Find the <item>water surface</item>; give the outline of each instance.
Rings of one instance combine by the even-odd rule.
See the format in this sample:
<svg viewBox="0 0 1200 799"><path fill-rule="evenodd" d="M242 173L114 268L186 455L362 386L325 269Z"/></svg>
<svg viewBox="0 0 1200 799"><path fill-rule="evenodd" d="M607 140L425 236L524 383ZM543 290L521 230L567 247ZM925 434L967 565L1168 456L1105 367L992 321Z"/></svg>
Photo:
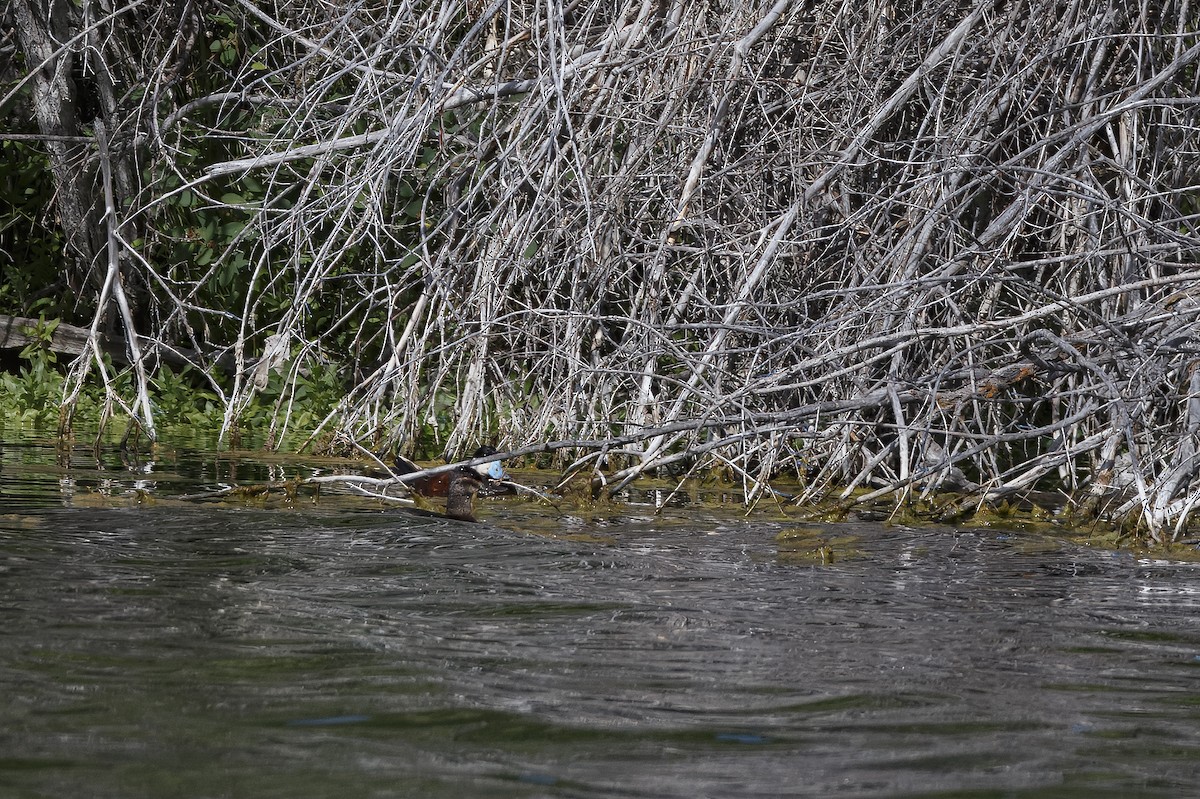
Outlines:
<svg viewBox="0 0 1200 799"><path fill-rule="evenodd" d="M163 465L88 464L57 467L50 449L8 446L0 454L0 792L5 797L865 797L1172 797L1200 795L1200 570L1195 564L1087 548L1061 539L1000 530L918 529L864 522L812 528L798 546L776 542L796 521L723 509L623 507L576 516L522 500L489 500L478 526L422 517L342 495L295 502L171 501L174 497L231 482L306 474L316 467L182 453ZM835 543L832 564L811 556L806 541L824 536Z"/></svg>

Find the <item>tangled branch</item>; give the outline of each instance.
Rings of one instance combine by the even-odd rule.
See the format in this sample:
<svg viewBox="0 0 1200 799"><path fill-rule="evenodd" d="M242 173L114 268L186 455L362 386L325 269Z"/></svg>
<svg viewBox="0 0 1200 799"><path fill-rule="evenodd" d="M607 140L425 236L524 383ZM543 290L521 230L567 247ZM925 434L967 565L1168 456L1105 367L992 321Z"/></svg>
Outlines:
<svg viewBox="0 0 1200 799"><path fill-rule="evenodd" d="M568 3L352 2L336 10L300 3L269 13L243 0L261 38L228 85L171 103L160 90L148 134L163 163L210 206L247 214L246 230L201 273L182 278L142 264L163 324L195 334L197 316L236 321L236 334L206 344L236 361L239 378L226 392L229 426L257 389L254 366L282 341L289 376L332 356L323 343L336 340L352 386L323 428L347 439L405 446L432 434L451 453L482 437L497 437L512 452L556 451L560 465L595 469L616 487L651 469L719 467L742 477L752 497L783 471L804 477L804 501L832 494L853 502L956 487L984 500L1036 488L1054 489L1168 540L1182 528L1200 496L1197 479L1200 156L1200 37L1188 3L928 2L910 6L875 0L849 14L841 3L575 2ZM201 288L239 256L250 288L240 308L203 308ZM241 155L193 166L180 156L197 136L234 142ZM249 176L263 185L263 200L248 207L225 201L213 187ZM150 83L166 84L172 71L165 59ZM152 218L160 195L132 212Z"/></svg>

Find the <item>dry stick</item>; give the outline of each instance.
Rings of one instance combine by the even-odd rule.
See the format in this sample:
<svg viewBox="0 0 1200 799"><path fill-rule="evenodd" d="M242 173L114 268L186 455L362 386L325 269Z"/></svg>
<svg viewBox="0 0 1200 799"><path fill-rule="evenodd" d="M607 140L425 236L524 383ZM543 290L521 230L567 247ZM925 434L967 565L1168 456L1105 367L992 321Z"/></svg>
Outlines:
<svg viewBox="0 0 1200 799"><path fill-rule="evenodd" d="M108 274L106 278L120 311L131 356L131 361L137 380L137 402L134 406L135 410L140 406L141 414L134 415L152 441L157 439L150 399L148 393L148 379L136 329L129 304L123 288L119 262L119 239L117 231L116 210L112 187L111 170L106 130L102 120L96 119L94 126L101 168L105 203L105 221L107 233ZM97 310L97 319L103 312L103 304Z"/></svg>
<svg viewBox="0 0 1200 799"><path fill-rule="evenodd" d="M396 136L398 132L414 129L419 123L440 113L463 106L501 97L528 93L544 83L544 78L511 81L486 88L459 89L438 103L436 107L418 117L414 116L395 119L388 128L292 148L285 151L216 163L205 168L205 179L257 169L375 145ZM590 66L599 54L589 52L562 71L565 77L572 76Z"/></svg>
<svg viewBox="0 0 1200 799"><path fill-rule="evenodd" d="M1200 367L1193 365L1185 406L1184 428L1170 467L1159 480L1150 513L1150 524L1152 532L1158 534L1169 518L1169 509L1179 488L1195 476L1200 459L1197 453L1197 438L1200 433ZM1194 503L1197 493L1194 489L1188 507ZM1180 531L1180 527L1176 526L1176 536Z"/></svg>
<svg viewBox="0 0 1200 799"><path fill-rule="evenodd" d="M685 403L691 396L712 360L722 348L730 327L759 283L773 259L783 239L790 230L799 212L799 205L794 205L776 221L776 229L759 258L754 268L746 277L735 300L730 304L721 326L716 331L698 362L690 367L691 374L665 419L670 421L678 418ZM613 490L618 491L654 464L654 460L662 446L665 437L657 436L651 438L638 464L614 475L617 484Z"/></svg>
<svg viewBox="0 0 1200 799"><path fill-rule="evenodd" d="M1049 342L1065 354L1069 354L1075 362L1094 374L1106 388L1118 422L1117 427L1124 434L1127 446L1134 463L1133 471L1139 504L1153 536L1157 539L1160 535L1161 521L1150 513L1149 491L1140 468L1141 456L1128 404L1109 374L1097 364L1087 358L1076 348L1068 342L1048 331L1040 330L1030 334L1030 340L1041 339Z"/></svg>
<svg viewBox="0 0 1200 799"><path fill-rule="evenodd" d="M1058 171L1067 157L1105 126L1125 112L1137 108L1150 94L1200 57L1200 41L1148 80L1141 84L1125 100L1103 113L1073 126L1068 141L1040 164L1032 179L1025 189L1024 196L1016 199L1006 207L978 237L979 247L987 247L1010 232L1017 218L1025 211L1026 197L1039 190L1051 179L1057 177ZM1014 162L1043 147L1045 142L1029 147L1009 161Z"/></svg>
<svg viewBox="0 0 1200 799"><path fill-rule="evenodd" d="M43 60L31 68L27 64L27 73L0 100L0 109L4 108L9 102L19 95L27 83L35 78L39 71L46 69L64 53L71 51L84 39L90 36L101 27L114 21L123 15L136 10L148 0L132 0L128 3L89 24L46 56ZM44 140L63 141L67 137L55 137L40 137ZM77 141L78 137L72 137Z"/></svg>
<svg viewBox="0 0 1200 799"><path fill-rule="evenodd" d="M978 321L946 327L925 328L909 333L891 333L857 341L813 358L798 362L790 371L797 373L849 355L883 346L890 346L907 341L896 342L898 338L914 342L918 340L947 338L1019 328L1026 323L1042 319L1073 307L1133 292L1140 289L1200 281L1200 269L1171 275L1151 278L1098 290L1076 297L1034 308L1015 317ZM767 394L807 387L812 382L796 382L754 388L756 393Z"/></svg>
<svg viewBox="0 0 1200 799"><path fill-rule="evenodd" d="M734 45L723 92L717 103L704 140L692 163L677 203L678 210L675 218L667 228L668 234L677 231L687 222L689 204L698 188L703 171L721 135L725 116L729 107L731 94L741 77L746 54L776 23L792 0L778 0L772 8L754 28Z"/></svg>
<svg viewBox="0 0 1200 799"><path fill-rule="evenodd" d="M263 22L273 29L302 44L313 52L321 55L344 67L370 75L376 75L394 81L403 81L409 79L408 75L375 69L345 58L339 53L330 49L319 43L301 35L294 30L280 23L272 17L261 10L257 4L248 0L237 0L243 9Z"/></svg>
<svg viewBox="0 0 1200 799"><path fill-rule="evenodd" d="M835 162L805 189L802 200L807 203L821 193L835 176L852 163L863 146L878 130L914 93L923 79L931 72L954 50L962 43L984 12L986 4L980 3L930 52L921 65L908 76L888 99L861 128L850 144L837 154Z"/></svg>
<svg viewBox="0 0 1200 799"><path fill-rule="evenodd" d="M815 376L809 380L808 384L816 384L821 377ZM1019 331L1020 326L1013 326L1013 328L1008 329L1011 331ZM850 370L857 367L851 366L846 369ZM1028 324L1028 322L1024 322L1026 323L1021 324ZM863 368L859 366L858 368Z"/></svg>
<svg viewBox="0 0 1200 799"><path fill-rule="evenodd" d="M849 499L847 506L867 503L896 492L916 481L928 479L953 464L965 461L974 455L989 450L999 443L1035 439L1060 433L1074 423L1089 417L1093 413L1091 408L1072 417L1052 424L1019 433L997 434L966 451L948 460L946 464L933 468L918 470L904 479L898 479L872 492ZM1039 472L1031 479L1012 484L1005 483L986 490L984 494L969 501L976 502L999 498L1025 488L1046 472ZM1099 445L1110 433L1106 430L1091 436L1073 447L1077 451L1085 451ZM1065 448L1062 452L1044 454L1041 458L1057 458L1065 456ZM1058 464L1056 460L1047 470Z"/></svg>
<svg viewBox="0 0 1200 799"><path fill-rule="evenodd" d="M87 346L91 351L81 353L66 382L62 406L65 412L60 422L60 435L66 432L72 410L75 406L93 362L99 371L105 394L105 402L95 444L98 449L101 434L107 420L111 415L111 406L115 401L131 419L138 419L136 410L128 405L114 390L111 377L105 364L101 347L99 327L104 317L109 298L119 279L117 254L114 250L116 239L110 226L108 241L109 267L97 301L97 309L87 336ZM104 137L103 123L97 120L96 131L98 141ZM114 208L110 195L106 200L106 219L112 219L107 215Z"/></svg>
<svg viewBox="0 0 1200 799"><path fill-rule="evenodd" d="M1064 447L1059 451L1046 453L1021 465L1022 473L1012 478L1002 475L995 486L987 487L976 496L955 501L940 513L943 518L973 511L986 503L995 501L1029 489L1040 479L1058 467L1083 453L1093 450L1102 445L1109 433L1106 429L1077 442L1072 447Z"/></svg>
<svg viewBox="0 0 1200 799"><path fill-rule="evenodd" d="M1128 60L1111 36L1142 37L1137 27L1080 40L1083 16L1033 26L1048 4L1008 14L1006 36L975 35L990 11L974 21L915 20L909 35L858 22L833 3L814 6L819 51L801 65L819 76L757 80L725 149L718 141L701 160L698 141L712 132L712 109L701 88L729 53L711 44L739 26L738 13L675 3L661 22L650 22L637 49L617 44L619 23L588 30L592 4L579 1L575 29L561 16L551 29L509 32L500 74L547 75L545 83L495 84L482 99L462 88L463 129L446 128L433 147L462 148L462 161L428 178L434 208L437 186L471 172L458 223L420 228L426 263L403 274L400 282L428 280L424 314L408 318L413 335L395 370L371 371L353 393L374 403L342 406L345 426L381 427L398 418L406 431L435 411L439 387L457 379L471 349L453 347L460 321L471 323L455 281L474 268L494 238L515 254L537 243L534 257L497 260L498 290L485 309L506 331L489 349L508 409L499 421L521 442L545 435L604 445L618 422L631 420L642 363L670 340L678 367L651 362L657 400L668 411L683 397L713 405L713 424L668 432L664 441L708 429L714 438L687 449L739 463L753 451L765 463L775 447L765 429L816 420L877 409L886 371L877 350L896 356L893 377L940 373L951 350L972 352L969 367L944 374L942 387L898 392L909 426L927 431L941 412L929 397L966 399L962 428L1002 433L1013 424L972 385L1007 363L1029 331L1053 319L1062 335L1133 397L1165 378L1116 374L1121 338L1111 331L1078 329L1079 304L1046 301L1034 287L1043 285L1063 297L1098 287L1108 295L1089 294L1086 311L1112 316L1116 305L1171 286L1189 289L1195 274L1158 286L1127 280L1113 256L1136 250L1160 275L1187 265L1182 255L1148 259L1190 228L1169 193L1179 181L1165 162L1123 161L1120 212L1095 173L1113 168L1097 154L1085 164L1087 138L1079 124L1110 116L1118 96L1103 89L1152 79L1160 67L1150 46L1127 78ZM327 120L323 92L350 68L367 77L387 42L420 41L432 60L470 62L463 47L447 53L451 24L439 8L406 5L425 32L409 33L393 14L371 53L339 20L319 46L336 55L307 60L290 126L301 140L341 140L344 118ZM745 278L727 273L762 227L758 209L788 207L805 185L836 214L831 222L812 220L781 249L710 362L701 360ZM374 185L362 171L408 172L439 107L434 100L400 113L379 88L378 118L418 120L375 147L367 165L344 158L343 198ZM607 307L643 312L637 292L659 253L668 254L646 303L664 286L685 286L681 298L667 298L662 316L694 323L638 342ZM1187 106L1152 97L1156 89L1122 111L1152 126L1178 149L1196 141ZM655 237L677 215L680 190L699 161L695 189L717 200L704 210L691 203L696 241L666 246ZM1129 315L1117 329L1145 342L1137 361L1164 371L1186 355L1161 345L1173 334ZM270 255L289 250L287 266L267 269L263 281L280 280L286 268L313 278L296 301L309 299L325 273L298 260L321 251L318 240L273 238ZM589 73L604 80L566 83L539 65L568 52L603 53ZM830 480L858 450L835 451L814 429L812 460ZM1056 60L1077 55L1082 63L1076 101L1054 84ZM1070 417L1094 388L1080 371L1065 378L1062 415ZM917 333L907 338L879 326L890 308L912 308ZM992 85L1014 101L1007 115L989 117L974 87ZM369 216L361 223L384 250L404 238L390 221ZM357 291L399 262L387 253L345 289ZM978 143L978 160L957 171L950 139ZM787 59L790 37L767 32L764 63ZM968 270L960 283L908 280L922 269ZM970 236L1007 209L1013 213L985 249ZM336 246L351 246L361 226L341 219L329 225ZM1161 427L1137 431L1138 446L1163 451ZM923 95L922 71L946 68L948 81ZM896 464L889 458L862 472L864 481L886 477ZM1063 159L1030 185L1031 168L1058 152ZM546 314L544 308L565 303L595 320ZM1136 221L1154 242L1121 241ZM518 103L497 102L506 90L549 89L522 95ZM1050 239L1059 230L1087 231L1090 240ZM866 428L860 445L871 453L885 449ZM525 384L543 400L535 410L524 407ZM1133 169L1162 191L1127 182ZM317 218L318 196L294 224ZM568 340L600 329L595 346ZM910 120L917 127L910 146L888 148L908 135ZM894 74L909 76L898 91L884 88ZM391 411L379 412L388 390L397 397ZM1182 35L1173 56L1180 61L1189 51ZM980 285L1007 268L1005 284ZM998 473L994 449L979 454ZM626 430L643 442L656 430ZM812 404L848 396L845 406ZM259 309L258 328L275 323ZM946 47L922 53L923 40ZM1007 318L980 320L981 309ZM526 24L512 5L512 26ZM820 165L832 150L837 164Z"/></svg>
<svg viewBox="0 0 1200 799"><path fill-rule="evenodd" d="M922 470L918 477L923 478L950 466L954 463L984 451L1003 441L1013 441L1031 438L1046 434L1046 429L1041 430L986 437L984 443L940 466L936 469ZM1005 367L986 377L985 382L990 386L989 391L994 393L1014 379L1019 379L1026 375L1034 374L1036 370L1030 362ZM878 463L868 463L852 483L851 488L866 477ZM1059 423L1065 426L1085 418L1091 414L1092 410L1085 410L1082 414ZM890 488L882 489L883 493L903 487L909 484L902 476L900 480L891 484ZM962 392L948 392L938 394L938 403L943 404L952 396ZM848 496L848 492L844 492L843 497ZM1043 357L1039 362L1046 363ZM871 498L880 495L876 492Z"/></svg>

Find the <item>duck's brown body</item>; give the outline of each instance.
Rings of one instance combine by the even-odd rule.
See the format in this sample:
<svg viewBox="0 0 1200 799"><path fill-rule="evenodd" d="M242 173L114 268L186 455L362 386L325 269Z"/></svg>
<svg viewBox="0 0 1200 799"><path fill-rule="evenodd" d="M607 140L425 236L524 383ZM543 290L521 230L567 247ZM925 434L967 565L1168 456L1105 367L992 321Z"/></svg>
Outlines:
<svg viewBox="0 0 1200 799"><path fill-rule="evenodd" d="M416 493L428 497L448 497L453 477L457 472L462 472L469 476L475 477L478 484L476 491L487 481L503 479L501 470L491 470L486 464L475 468L464 467L460 469L423 476L411 481L405 481L406 486ZM411 474L423 468L407 458L397 455L392 471L397 475ZM486 457L497 452L492 446L482 446L473 453L472 458Z"/></svg>
<svg viewBox="0 0 1200 799"><path fill-rule="evenodd" d="M478 521L474 515L474 499L486 485L491 486L495 481L508 479L497 462L474 467L461 467L451 470L421 477L405 483L413 492L428 497L447 497L445 517L470 522ZM419 471L422 467L397 454L393 472L399 476ZM496 449L486 446L478 449L471 457L478 458L496 454Z"/></svg>
<svg viewBox="0 0 1200 799"><path fill-rule="evenodd" d="M444 472L433 475L428 475L405 483L413 492L428 497L448 497L451 480L451 472ZM401 474L406 472L396 472Z"/></svg>

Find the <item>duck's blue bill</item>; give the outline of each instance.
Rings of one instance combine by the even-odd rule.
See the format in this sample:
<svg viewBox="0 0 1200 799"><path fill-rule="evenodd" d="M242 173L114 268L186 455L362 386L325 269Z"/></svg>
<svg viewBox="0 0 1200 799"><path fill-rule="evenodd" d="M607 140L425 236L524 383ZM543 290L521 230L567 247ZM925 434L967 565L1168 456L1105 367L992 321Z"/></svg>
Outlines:
<svg viewBox="0 0 1200 799"><path fill-rule="evenodd" d="M487 469L486 473L488 477L497 480L502 480L506 478L506 475L501 461L494 461L486 465Z"/></svg>

